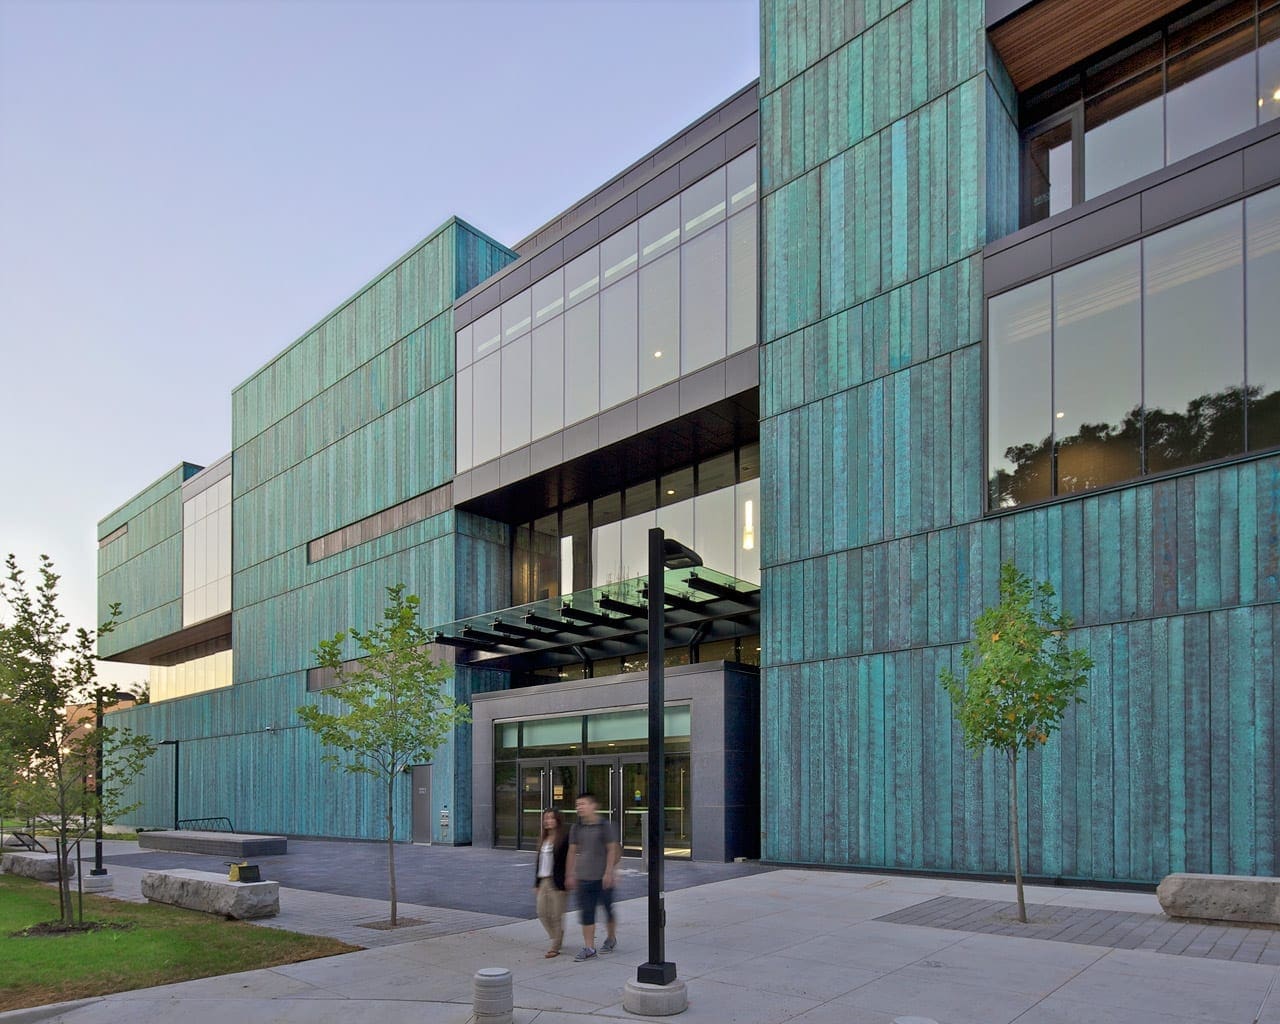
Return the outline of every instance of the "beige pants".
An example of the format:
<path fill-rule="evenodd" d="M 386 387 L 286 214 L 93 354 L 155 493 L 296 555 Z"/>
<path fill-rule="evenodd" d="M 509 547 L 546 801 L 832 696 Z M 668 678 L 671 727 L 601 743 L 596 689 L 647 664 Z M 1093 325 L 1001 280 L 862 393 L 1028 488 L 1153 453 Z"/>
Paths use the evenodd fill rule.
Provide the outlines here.
<path fill-rule="evenodd" d="M 566 892 L 556 888 L 552 879 L 547 877 L 539 880 L 538 884 L 536 904 L 538 917 L 551 941 L 551 949 L 560 950 L 563 939 L 563 921 L 566 904 Z"/>

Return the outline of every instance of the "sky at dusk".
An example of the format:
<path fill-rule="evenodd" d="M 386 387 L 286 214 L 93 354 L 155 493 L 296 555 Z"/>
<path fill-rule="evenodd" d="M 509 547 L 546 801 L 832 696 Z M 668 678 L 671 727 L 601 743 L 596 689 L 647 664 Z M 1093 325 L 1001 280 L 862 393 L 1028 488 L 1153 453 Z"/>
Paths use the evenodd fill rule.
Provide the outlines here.
<path fill-rule="evenodd" d="M 756 0 L 501 2 L 90 2 L 0 0 L 0 554 L 13 552 L 30 572 L 46 552 L 62 574 L 63 607 L 76 626 L 96 624 L 96 522 L 184 459 L 205 466 L 230 449 L 230 390 L 453 214 L 511 245 L 759 75 Z M 145 668 L 107 666 L 101 676 L 118 686 L 146 678 Z"/>

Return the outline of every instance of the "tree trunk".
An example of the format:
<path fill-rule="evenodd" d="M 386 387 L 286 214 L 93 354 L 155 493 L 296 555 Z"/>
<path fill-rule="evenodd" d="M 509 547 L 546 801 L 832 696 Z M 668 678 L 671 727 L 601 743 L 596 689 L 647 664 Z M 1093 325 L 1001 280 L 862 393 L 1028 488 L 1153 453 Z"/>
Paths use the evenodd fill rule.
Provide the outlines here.
<path fill-rule="evenodd" d="M 55 838 L 55 855 L 57 859 L 58 884 L 61 921 L 66 927 L 72 927 L 76 924 L 71 893 L 68 871 L 69 843 L 65 837 Z"/>
<path fill-rule="evenodd" d="M 397 925 L 397 896 L 395 866 L 393 788 L 395 775 L 391 773 L 388 778 L 387 795 L 387 818 L 386 822 L 387 832 L 388 869 L 390 902 L 390 923 L 393 928 Z"/>
<path fill-rule="evenodd" d="M 1017 778 L 1017 754 L 1016 747 L 1010 758 L 1011 766 L 1011 825 L 1016 893 L 1018 910 L 1018 918 L 1021 923 L 1027 923 L 1021 864 Z"/>

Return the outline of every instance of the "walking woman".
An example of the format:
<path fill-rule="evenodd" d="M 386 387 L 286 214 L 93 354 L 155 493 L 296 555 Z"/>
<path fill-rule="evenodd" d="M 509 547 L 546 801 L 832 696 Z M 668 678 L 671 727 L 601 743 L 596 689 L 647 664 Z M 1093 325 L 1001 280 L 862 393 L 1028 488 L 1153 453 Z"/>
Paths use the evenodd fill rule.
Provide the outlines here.
<path fill-rule="evenodd" d="M 551 944 L 544 956 L 548 958 L 558 957 L 563 939 L 563 923 L 566 904 L 566 861 L 568 849 L 568 830 L 564 827 L 563 816 L 559 810 L 553 808 L 544 811 L 536 865 L 535 894 L 538 917 L 548 935 Z"/>

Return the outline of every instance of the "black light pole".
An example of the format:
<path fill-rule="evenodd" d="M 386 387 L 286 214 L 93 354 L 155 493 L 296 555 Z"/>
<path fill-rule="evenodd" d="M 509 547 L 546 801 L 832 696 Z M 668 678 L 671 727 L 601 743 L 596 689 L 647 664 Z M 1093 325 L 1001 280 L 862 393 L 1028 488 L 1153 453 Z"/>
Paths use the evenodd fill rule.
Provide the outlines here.
<path fill-rule="evenodd" d="M 663 887 L 665 794 L 664 790 L 665 754 L 664 702 L 665 594 L 665 569 L 700 566 L 703 562 L 697 554 L 678 541 L 666 540 L 662 528 L 649 530 L 648 625 L 649 691 L 648 698 L 648 807 L 647 840 L 649 961 L 637 967 L 637 982 L 658 985 L 669 985 L 676 980 L 676 964 L 665 959 L 665 913 Z"/>
<path fill-rule="evenodd" d="M 95 877 L 108 874 L 102 863 L 103 823 L 103 811 L 102 802 L 104 761 L 103 742 L 104 698 L 108 697 L 115 703 L 132 696 L 118 691 L 107 691 L 99 688 L 94 691 L 95 701 L 95 755 L 94 786 L 96 810 L 95 833 L 95 866 L 89 873 Z"/>
<path fill-rule="evenodd" d="M 164 740 L 159 742 L 159 746 L 172 746 L 174 751 L 173 798 L 174 831 L 179 828 L 179 762 L 180 740 Z"/>

